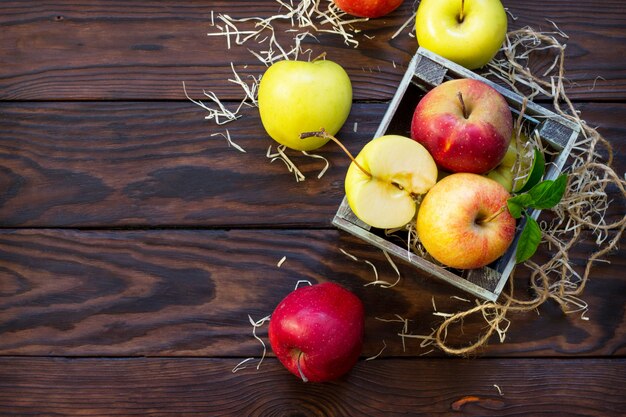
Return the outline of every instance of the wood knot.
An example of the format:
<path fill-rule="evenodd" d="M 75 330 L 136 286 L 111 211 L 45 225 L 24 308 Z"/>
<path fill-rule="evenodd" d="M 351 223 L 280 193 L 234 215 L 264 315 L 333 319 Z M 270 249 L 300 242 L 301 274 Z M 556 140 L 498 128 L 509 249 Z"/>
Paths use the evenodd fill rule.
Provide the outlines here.
<path fill-rule="evenodd" d="M 455 401 L 451 405 L 451 409 L 454 411 L 463 411 L 464 407 L 469 404 L 475 404 L 481 407 L 489 409 L 500 409 L 504 408 L 505 404 L 503 400 L 495 398 L 485 397 L 482 398 L 477 396 L 465 396 Z"/>

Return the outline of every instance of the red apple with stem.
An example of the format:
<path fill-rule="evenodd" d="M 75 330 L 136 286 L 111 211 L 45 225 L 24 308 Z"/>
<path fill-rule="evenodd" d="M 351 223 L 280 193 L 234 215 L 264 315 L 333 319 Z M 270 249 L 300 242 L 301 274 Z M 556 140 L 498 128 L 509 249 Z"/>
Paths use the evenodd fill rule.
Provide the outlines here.
<path fill-rule="evenodd" d="M 457 79 L 447 81 L 429 91 L 416 106 L 412 120 L 411 137 L 426 147 L 441 169 L 452 172 L 469 172 L 479 174 L 486 173 L 499 165 L 506 153 L 511 139 L 513 126 L 512 114 L 504 97 L 492 87 L 481 81 L 473 79 Z"/>
<path fill-rule="evenodd" d="M 402 4 L 403 0 L 334 0 L 335 5 L 341 10 L 351 15 L 359 17 L 374 18 L 385 16 L 397 8 Z"/>
<path fill-rule="evenodd" d="M 285 297 L 278 305 L 271 316 L 268 333 L 271 347 L 276 356 L 289 371 L 306 382 L 322 382 L 337 379 L 346 373 L 356 364 L 362 349 L 364 326 L 364 309 L 359 297 L 338 284 L 330 282 L 315 285 L 300 287 Z"/>

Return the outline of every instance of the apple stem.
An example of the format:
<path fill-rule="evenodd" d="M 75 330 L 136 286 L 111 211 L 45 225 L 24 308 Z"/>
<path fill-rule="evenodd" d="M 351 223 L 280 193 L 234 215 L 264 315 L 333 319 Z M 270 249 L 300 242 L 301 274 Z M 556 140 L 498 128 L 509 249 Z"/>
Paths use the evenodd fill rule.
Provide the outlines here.
<path fill-rule="evenodd" d="M 464 0 L 461 0 L 461 8 L 460 13 L 458 18 L 458 22 L 461 23 L 463 22 L 464 18 Z"/>
<path fill-rule="evenodd" d="M 298 355 L 297 361 L 296 365 L 301 378 L 305 383 L 308 382 L 308 378 L 303 374 L 301 367 L 300 362 L 303 352 L 301 350 Z"/>
<path fill-rule="evenodd" d="M 492 214 L 486 218 L 478 221 L 478 224 L 484 224 L 489 222 L 495 219 L 496 218 L 506 210 L 507 206 L 505 205 L 503 205 L 498 211 Z"/>
<path fill-rule="evenodd" d="M 308 132 L 304 132 L 300 134 L 300 139 L 305 139 L 311 137 L 319 137 L 326 138 L 331 140 L 339 146 L 359 169 L 370 178 L 374 176 L 370 173 L 359 164 L 354 157 L 342 143 L 334 136 L 327 133 L 323 127 L 320 131 Z"/>
<path fill-rule="evenodd" d="M 327 54 L 326 52 L 322 52 L 321 54 L 314 58 L 311 62 L 315 62 L 319 60 L 325 59 L 325 58 Z"/>
<path fill-rule="evenodd" d="M 466 106 L 461 92 L 459 91 L 457 94 L 457 96 L 461 104 L 463 115 L 465 119 L 468 119 L 469 116 L 467 112 L 467 108 Z"/>

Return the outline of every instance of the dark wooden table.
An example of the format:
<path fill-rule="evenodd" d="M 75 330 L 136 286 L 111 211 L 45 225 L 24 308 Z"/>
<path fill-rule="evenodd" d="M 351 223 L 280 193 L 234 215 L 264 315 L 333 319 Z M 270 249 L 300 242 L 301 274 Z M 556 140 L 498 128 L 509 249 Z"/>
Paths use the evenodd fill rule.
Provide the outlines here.
<path fill-rule="evenodd" d="M 278 10 L 275 1 L 161 1 L 107 2 L 83 0 L 76 2 L 1 1 L 0 7 L 0 415 L 398 416 L 403 415 L 626 415 L 626 250 L 622 247 L 595 266 L 582 298 L 590 305 L 587 314 L 563 314 L 555 303 L 545 303 L 535 312 L 510 315 L 511 325 L 502 344 L 496 337 L 469 358 L 457 358 L 420 345 L 420 339 L 401 340 L 402 323 L 378 319 L 409 318 L 408 331 L 426 335 L 442 318 L 433 314 L 433 300 L 439 311 L 455 311 L 464 294 L 400 263 L 402 282 L 390 290 L 364 285 L 373 279 L 368 265 L 351 261 L 339 249 L 373 261 L 387 280 L 396 278 L 381 252 L 330 226 L 343 194 L 343 177 L 349 160 L 333 145 L 321 149 L 331 166 L 321 179 L 315 178 L 324 163 L 296 154 L 292 156 L 308 179 L 297 184 L 281 162 L 270 163 L 265 153 L 272 143 L 263 130 L 255 107 L 244 107 L 241 119 L 221 127 L 203 118 L 207 114 L 184 97 L 182 82 L 194 99 L 203 98 L 202 90 L 212 91 L 232 108 L 242 99 L 242 88 L 226 80 L 233 77 L 230 62 L 243 74 L 260 75 L 265 67 L 243 45 L 227 49 L 225 37 L 207 37 L 219 12 L 237 18 L 274 15 Z M 588 124 L 597 128 L 614 145 L 614 168 L 622 177 L 626 168 L 626 9 L 622 0 L 530 0 L 522 2 L 505 1 L 511 30 L 526 26 L 552 32 L 554 23 L 565 32 L 567 93 Z M 287 372 L 271 354 L 255 369 L 262 350 L 249 321 L 266 317 L 299 280 L 340 282 L 362 298 L 367 311 L 364 357 L 346 377 L 333 383 L 305 384 Z M 354 106 L 340 136 L 355 151 L 372 137 L 417 45 L 407 29 L 391 40 L 393 33 L 411 16 L 414 5 L 408 1 L 389 17 L 358 24 L 358 49 L 332 35 L 320 35 L 310 46 L 316 54 L 323 52 L 347 69 L 354 86 Z M 586 244 L 569 254 L 572 265 L 580 267 L 595 248 L 590 232 Z M 624 201 L 617 192 L 609 215 L 618 220 L 624 213 Z M 225 130 L 247 153 L 229 147 L 221 135 Z M 478 333 L 482 322 L 469 320 L 464 331 Z M 245 370 L 231 371 L 247 357 L 255 358 Z M 266 325 L 256 331 L 267 342 Z M 546 247 L 537 256 L 549 256 Z"/>

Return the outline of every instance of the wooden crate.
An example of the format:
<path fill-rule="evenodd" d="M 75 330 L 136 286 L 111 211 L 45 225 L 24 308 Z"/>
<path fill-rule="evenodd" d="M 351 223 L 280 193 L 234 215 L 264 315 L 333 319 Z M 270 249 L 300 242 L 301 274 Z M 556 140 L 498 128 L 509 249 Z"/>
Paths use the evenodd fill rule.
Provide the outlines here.
<path fill-rule="evenodd" d="M 353 215 L 345 196 L 333 220 L 333 225 L 364 240 L 374 246 L 411 264 L 434 277 L 441 279 L 461 289 L 482 299 L 494 301 L 498 298 L 515 265 L 515 254 L 518 238 L 524 221 L 519 222 L 516 238 L 507 252 L 499 259 L 486 267 L 470 270 L 456 270 L 442 267 L 392 242 L 382 231 L 372 228 Z M 374 137 L 378 137 L 387 134 L 397 134 L 410 137 L 410 128 L 412 116 L 416 105 L 426 92 L 448 79 L 471 78 L 480 80 L 492 86 L 506 98 L 515 118 L 522 109 L 523 97 L 421 47 L 412 59 L 393 99 Z M 563 168 L 579 133 L 579 126 L 563 117 L 532 102 L 527 102 L 524 114 L 524 124 L 537 132 L 545 148 L 550 150 L 554 155 L 548 164 L 544 179 L 554 179 L 559 175 Z M 536 219 L 539 215 L 539 210 L 534 210 L 531 215 Z"/>

